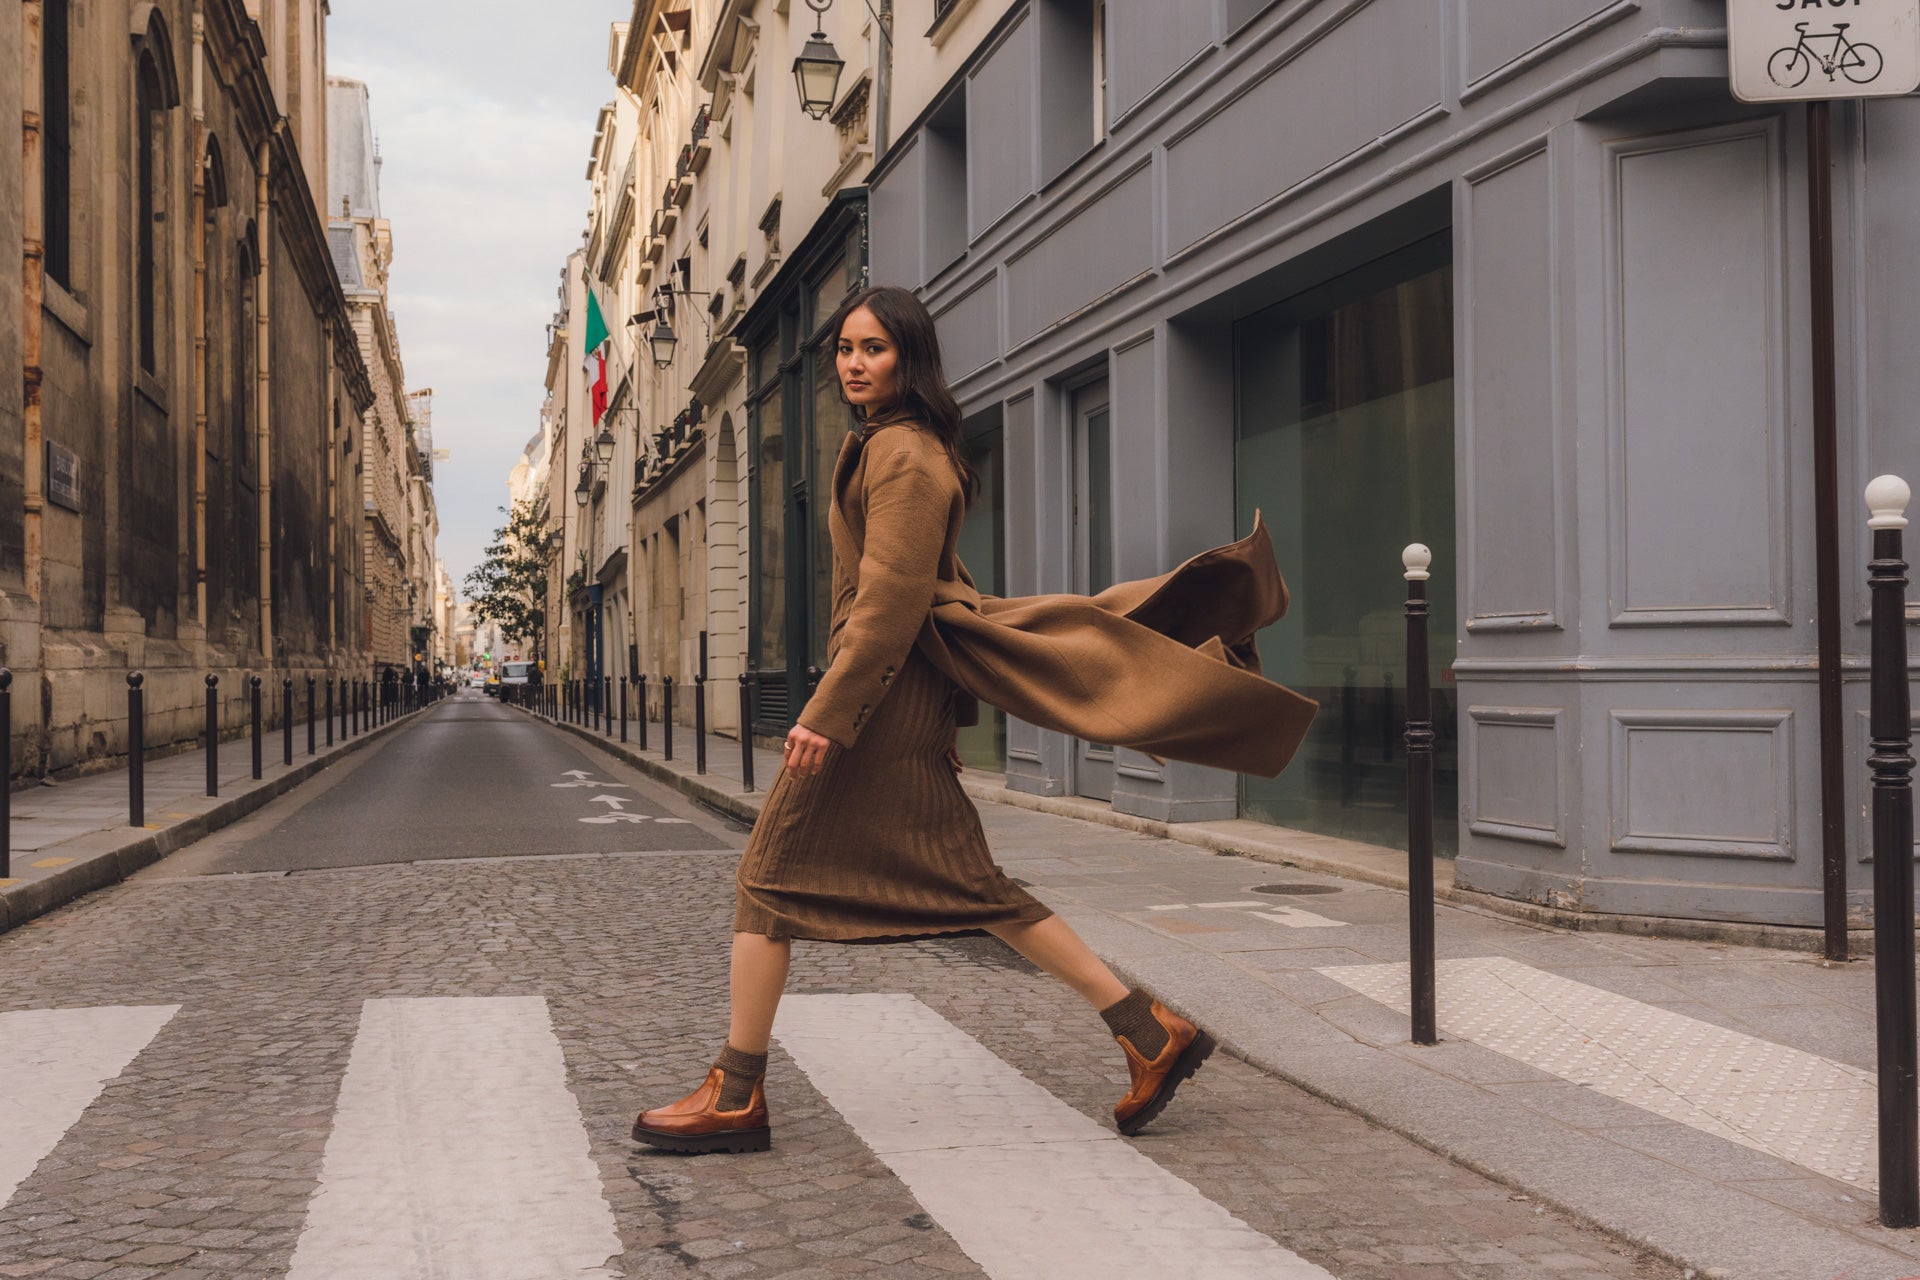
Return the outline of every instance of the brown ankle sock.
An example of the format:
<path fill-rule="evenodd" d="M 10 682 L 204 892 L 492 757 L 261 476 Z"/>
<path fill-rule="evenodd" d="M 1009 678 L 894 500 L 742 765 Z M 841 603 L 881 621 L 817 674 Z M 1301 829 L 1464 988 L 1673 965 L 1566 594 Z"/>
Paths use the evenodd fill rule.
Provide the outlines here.
<path fill-rule="evenodd" d="M 737 1050 L 729 1044 L 725 1046 L 713 1065 L 723 1071 L 723 1082 L 716 1105 L 719 1110 L 729 1112 L 743 1110 L 749 1105 L 754 1087 L 765 1074 L 768 1058 L 766 1054 L 750 1054 Z"/>
<path fill-rule="evenodd" d="M 1168 1031 L 1151 1013 L 1152 998 L 1144 991 L 1135 989 L 1126 997 L 1100 1012 L 1114 1037 L 1125 1039 L 1144 1057 L 1151 1061 L 1163 1051 L 1169 1040 Z"/>

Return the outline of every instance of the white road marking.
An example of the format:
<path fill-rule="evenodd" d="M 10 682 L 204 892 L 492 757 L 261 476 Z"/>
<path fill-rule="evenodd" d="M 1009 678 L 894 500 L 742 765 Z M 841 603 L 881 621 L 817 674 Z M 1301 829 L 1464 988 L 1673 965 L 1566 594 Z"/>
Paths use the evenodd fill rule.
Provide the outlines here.
<path fill-rule="evenodd" d="M 572 782 L 549 784 L 554 788 L 566 789 L 575 788 L 626 788 L 629 784 L 624 784 L 594 781 L 576 781 Z"/>
<path fill-rule="evenodd" d="M 119 1075 L 178 1011 L 179 1005 L 47 1009 L 0 1013 L 0 1135 L 0 1205 L 4 1205 L 104 1089 L 106 1083 Z"/>
<path fill-rule="evenodd" d="M 583 779 L 593 776 L 591 771 L 578 770 L 562 771 L 561 776 L 577 779 Z"/>
<path fill-rule="evenodd" d="M 1231 1280 L 1331 1280 L 1330 1275 L 1245 1224 L 1102 1126 L 1060 1101 L 910 995 L 789 995 L 782 1000 L 774 1034 L 812 1082 L 968 1255 L 994 1280 L 1108 1280 L 1128 1276 Z"/>
<path fill-rule="evenodd" d="M 614 812 L 604 814 L 582 817 L 577 820 L 583 824 L 600 825 L 619 823 L 640 823 L 656 821 L 648 816 L 621 812 Z"/>
<path fill-rule="evenodd" d="M 1877 1189 L 1877 1106 L 1875 1073 L 1720 1027 L 1502 957 L 1440 961 L 1436 981 L 1438 1021 L 1444 1031 L 1645 1110 L 1863 1188 Z M 1411 1009 L 1407 965 L 1322 967 L 1318 972 L 1405 1014 Z"/>
<path fill-rule="evenodd" d="M 386 999 L 366 1000 L 344 1078 L 319 1181 L 288 1275 L 290 1280 L 335 1280 L 353 1275 L 398 1280 L 572 1280 L 618 1276 L 606 1262 L 623 1251 L 604 1195 L 577 1102 L 566 1086 L 565 1060 L 540 997 Z"/>
<path fill-rule="evenodd" d="M 1332 928 L 1347 927 L 1347 922 L 1328 918 L 1300 908 L 1287 906 L 1268 906 L 1260 917 L 1290 928 Z"/>
<path fill-rule="evenodd" d="M 1235 910 L 1250 911 L 1259 918 L 1291 928 L 1332 928 L 1347 927 L 1348 922 L 1332 919 L 1300 908 L 1264 901 L 1234 901 L 1187 904 L 1181 903 L 1149 906 L 1146 910 L 1152 912 L 1195 910 Z"/>

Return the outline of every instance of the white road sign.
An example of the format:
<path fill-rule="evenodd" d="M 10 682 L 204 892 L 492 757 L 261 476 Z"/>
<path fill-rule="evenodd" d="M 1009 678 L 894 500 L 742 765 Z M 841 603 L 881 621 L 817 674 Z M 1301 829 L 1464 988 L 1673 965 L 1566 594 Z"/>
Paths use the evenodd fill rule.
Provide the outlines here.
<path fill-rule="evenodd" d="M 1742 101 L 1759 102 L 1901 96 L 1920 89 L 1920 0 L 1728 0 L 1730 61 L 1733 94 Z"/>

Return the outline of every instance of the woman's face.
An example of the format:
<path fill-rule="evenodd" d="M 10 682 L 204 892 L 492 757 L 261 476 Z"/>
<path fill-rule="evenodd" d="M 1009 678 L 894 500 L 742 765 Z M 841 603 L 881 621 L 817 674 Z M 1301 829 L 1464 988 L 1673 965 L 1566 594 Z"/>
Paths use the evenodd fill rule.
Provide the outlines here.
<path fill-rule="evenodd" d="M 890 405 L 897 396 L 897 351 L 891 336 L 866 307 L 858 307 L 847 316 L 841 328 L 837 349 L 837 371 L 846 399 L 853 405 L 870 410 Z"/>

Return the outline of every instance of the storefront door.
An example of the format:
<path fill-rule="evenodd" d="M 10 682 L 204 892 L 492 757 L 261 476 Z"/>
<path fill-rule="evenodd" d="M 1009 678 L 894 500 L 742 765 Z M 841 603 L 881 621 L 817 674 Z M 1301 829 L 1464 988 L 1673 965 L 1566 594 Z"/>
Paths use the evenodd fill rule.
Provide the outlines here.
<path fill-rule="evenodd" d="M 1114 554 L 1110 412 L 1108 385 L 1104 379 L 1077 388 L 1071 395 L 1073 444 L 1072 552 L 1073 593 L 1093 596 L 1113 584 Z M 1111 801 L 1114 782 L 1114 748 L 1110 745 L 1078 740 L 1074 744 L 1074 791 L 1081 796 Z"/>

